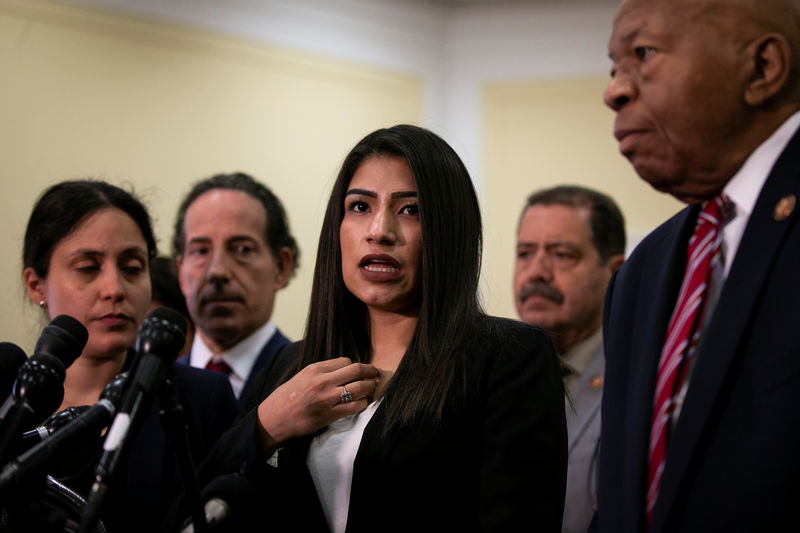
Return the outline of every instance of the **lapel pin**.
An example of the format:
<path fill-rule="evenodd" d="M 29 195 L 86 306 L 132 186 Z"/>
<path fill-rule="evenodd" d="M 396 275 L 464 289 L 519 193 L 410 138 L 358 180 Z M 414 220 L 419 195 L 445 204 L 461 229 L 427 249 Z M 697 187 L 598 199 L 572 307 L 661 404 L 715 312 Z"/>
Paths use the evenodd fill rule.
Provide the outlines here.
<path fill-rule="evenodd" d="M 590 381 L 590 385 L 592 389 L 598 390 L 598 389 L 602 388 L 604 380 L 603 376 L 593 376 Z"/>
<path fill-rule="evenodd" d="M 796 198 L 794 194 L 789 194 L 779 200 L 775 207 L 774 214 L 774 220 L 778 222 L 785 220 L 790 216 L 794 209 L 796 204 Z"/>

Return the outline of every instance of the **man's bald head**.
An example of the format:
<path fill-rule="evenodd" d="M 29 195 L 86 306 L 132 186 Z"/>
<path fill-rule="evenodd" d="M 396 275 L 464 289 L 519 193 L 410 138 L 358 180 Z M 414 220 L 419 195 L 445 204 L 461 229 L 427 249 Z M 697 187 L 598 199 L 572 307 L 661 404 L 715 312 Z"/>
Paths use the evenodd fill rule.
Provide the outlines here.
<path fill-rule="evenodd" d="M 605 103 L 616 112 L 615 135 L 620 142 L 620 150 L 633 164 L 638 174 L 655 188 L 690 203 L 700 202 L 718 193 L 754 150 L 800 107 L 800 11 L 796 0 L 624 0 L 619 7 L 609 45 L 609 53 L 613 62 L 610 82 L 604 95 Z"/>

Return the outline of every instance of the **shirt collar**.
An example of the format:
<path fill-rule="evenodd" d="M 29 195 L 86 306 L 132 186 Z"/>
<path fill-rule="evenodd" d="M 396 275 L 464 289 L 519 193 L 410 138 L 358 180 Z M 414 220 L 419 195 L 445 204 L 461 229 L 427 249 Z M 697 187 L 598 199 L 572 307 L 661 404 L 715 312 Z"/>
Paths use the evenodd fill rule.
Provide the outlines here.
<path fill-rule="evenodd" d="M 595 332 L 585 339 L 578 343 L 560 357 L 562 360 L 572 372 L 577 379 L 585 370 L 591 360 L 593 355 L 596 350 L 602 343 L 602 328 L 598 328 Z"/>
<path fill-rule="evenodd" d="M 205 368 L 210 360 L 215 357 L 223 360 L 230 366 L 236 376 L 243 380 L 248 376 L 262 348 L 271 338 L 277 329 L 273 322 L 270 320 L 250 335 L 226 351 L 219 354 L 214 354 L 203 341 L 200 335 L 195 335 L 192 346 L 190 358 L 191 366 Z"/>
<path fill-rule="evenodd" d="M 753 209 L 759 194 L 768 176 L 780 155 L 784 150 L 786 146 L 800 126 L 800 110 L 791 116 L 765 141 L 751 154 L 739 170 L 726 185 L 722 191 L 736 204 L 736 212 L 737 218 L 748 219 Z"/>

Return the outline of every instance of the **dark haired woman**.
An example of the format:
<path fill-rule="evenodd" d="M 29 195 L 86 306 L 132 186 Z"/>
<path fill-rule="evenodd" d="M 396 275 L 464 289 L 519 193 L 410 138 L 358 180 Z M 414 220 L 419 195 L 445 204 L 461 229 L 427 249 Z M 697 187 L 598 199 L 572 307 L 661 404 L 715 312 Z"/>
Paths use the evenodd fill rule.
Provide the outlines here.
<path fill-rule="evenodd" d="M 539 328 L 514 321 L 488 317 L 481 310 L 477 295 L 481 247 L 481 219 L 474 189 L 465 167 L 447 143 L 430 131 L 406 124 L 369 133 L 347 156 L 332 191 L 320 237 L 310 309 L 304 340 L 285 347 L 262 374 L 249 400 L 256 408 L 219 441 L 204 468 L 207 479 L 226 471 L 242 472 L 258 487 L 266 531 L 451 531 L 530 529 L 559 532 L 562 518 L 567 458 L 563 387 L 557 358 L 548 336 Z"/>
<path fill-rule="evenodd" d="M 81 355 L 66 371 L 62 409 L 74 406 L 94 405 L 108 382 L 116 375 L 130 367 L 134 358 L 132 348 L 151 302 L 150 261 L 156 256 L 156 245 L 149 216 L 145 208 L 132 194 L 105 182 L 92 180 L 59 182 L 44 192 L 34 207 L 26 229 L 23 257 L 24 281 L 29 298 L 43 309 L 48 319 L 64 313 L 78 319 L 88 330 L 88 340 Z M 156 403 L 143 421 L 135 437 L 126 469 L 113 480 L 102 518 L 110 531 L 147 531 L 157 527 L 166 508 L 180 487 L 180 476 L 174 456 L 161 425 Z M 228 381 L 221 374 L 173 365 L 169 375 L 188 420 L 194 458 L 202 458 L 220 434 L 229 427 L 238 409 Z M 96 459 L 83 471 L 69 473 L 63 483 L 85 496 Z M 98 442 L 87 438 L 86 448 L 98 447 Z"/>

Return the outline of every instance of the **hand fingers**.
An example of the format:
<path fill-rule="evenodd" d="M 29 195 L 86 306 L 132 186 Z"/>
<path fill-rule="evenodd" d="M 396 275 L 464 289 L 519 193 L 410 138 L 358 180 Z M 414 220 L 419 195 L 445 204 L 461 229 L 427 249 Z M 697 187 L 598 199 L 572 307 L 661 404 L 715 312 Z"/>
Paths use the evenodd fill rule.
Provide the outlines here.
<path fill-rule="evenodd" d="M 334 392 L 338 393 L 338 397 L 334 399 L 335 403 L 347 403 L 356 400 L 366 399 L 367 400 L 374 394 L 377 384 L 377 382 L 373 379 L 363 380 L 353 381 L 334 388 Z"/>
<path fill-rule="evenodd" d="M 331 359 L 325 360 L 310 364 L 307 369 L 312 370 L 319 373 L 330 374 L 331 381 L 337 381 L 346 382 L 378 377 L 378 370 L 372 365 L 360 363 L 352 363 L 350 359 L 346 357 L 338 357 Z"/>
<path fill-rule="evenodd" d="M 367 398 L 360 399 L 345 403 L 339 403 L 331 407 L 329 413 L 332 422 L 341 418 L 357 414 L 367 408 L 369 401 Z"/>
<path fill-rule="evenodd" d="M 312 364 L 308 367 L 312 367 L 322 372 L 332 372 L 340 369 L 348 365 L 352 364 L 351 360 L 346 357 L 338 357 L 330 359 L 321 361 Z"/>
<path fill-rule="evenodd" d="M 352 363 L 331 372 L 329 377 L 332 384 L 342 384 L 362 380 L 373 380 L 378 378 L 379 373 L 376 367 L 369 364 L 357 363 Z"/>

